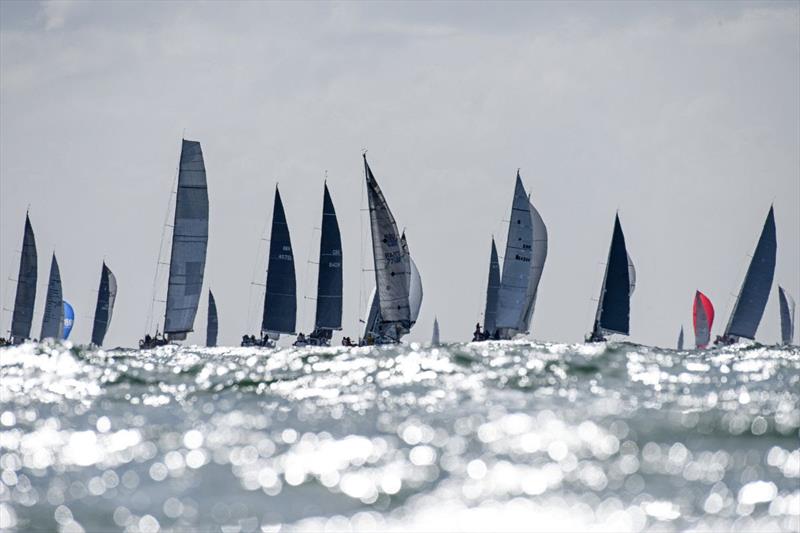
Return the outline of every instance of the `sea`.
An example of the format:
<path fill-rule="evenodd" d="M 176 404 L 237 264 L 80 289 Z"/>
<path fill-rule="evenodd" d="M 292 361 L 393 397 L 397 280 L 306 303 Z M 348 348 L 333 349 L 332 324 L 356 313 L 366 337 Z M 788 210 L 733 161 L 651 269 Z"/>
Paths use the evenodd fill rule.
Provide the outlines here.
<path fill-rule="evenodd" d="M 90 349 L 69 344 L 30 344 L 0 349 L 0 525 L 4 531 L 221 531 L 226 533 L 296 531 L 715 531 L 799 531 L 800 523 L 800 348 L 755 345 L 681 351 L 621 343 L 587 345 L 520 341 L 478 343 L 286 349 L 167 346 L 150 351 Z"/>

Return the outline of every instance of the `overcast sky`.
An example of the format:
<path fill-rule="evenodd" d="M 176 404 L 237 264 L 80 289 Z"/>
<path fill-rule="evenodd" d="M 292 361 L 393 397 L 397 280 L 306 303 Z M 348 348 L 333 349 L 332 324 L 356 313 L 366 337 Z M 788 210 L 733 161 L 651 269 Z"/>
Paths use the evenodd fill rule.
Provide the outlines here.
<path fill-rule="evenodd" d="M 717 309 L 716 335 L 724 326 L 771 201 L 775 204 L 778 240 L 776 280 L 758 336 L 767 343 L 779 339 L 777 283 L 800 301 L 800 9 L 797 3 L 382 3 L 4 2 L 0 5 L 0 279 L 4 308 L 12 308 L 25 212 L 30 207 L 39 253 L 39 290 L 32 334 L 39 336 L 51 252 L 58 252 L 65 297 L 77 309 L 73 340 L 88 343 L 103 257 L 119 279 L 119 294 L 106 346 L 131 346 L 144 334 L 162 227 L 179 156 L 181 136 L 202 142 L 207 171 L 211 216 L 205 285 L 214 291 L 220 316 L 220 342 L 233 345 L 260 322 L 261 288 L 250 281 L 264 282 L 264 228 L 271 215 L 275 184 L 279 181 L 297 260 L 299 328 L 312 329 L 315 268 L 305 260 L 316 261 L 325 170 L 342 229 L 345 277 L 344 334 L 357 337 L 359 312 L 372 285 L 370 255 L 362 258 L 363 172 L 361 152 L 364 148 L 422 275 L 425 294 L 420 318 L 408 340 L 429 340 L 434 315 L 438 315 L 444 340 L 468 340 L 483 309 L 492 233 L 502 254 L 517 167 L 549 230 L 549 248 L 532 325 L 533 338 L 577 342 L 590 329 L 617 208 L 639 279 L 632 301 L 631 341 L 672 347 L 681 324 L 690 329 L 694 289 L 704 290 Z M 205 340 L 206 288 L 190 342 Z M 11 312 L 2 312 L 3 333 L 10 327 Z M 260 300 L 248 323 L 248 300 Z"/>

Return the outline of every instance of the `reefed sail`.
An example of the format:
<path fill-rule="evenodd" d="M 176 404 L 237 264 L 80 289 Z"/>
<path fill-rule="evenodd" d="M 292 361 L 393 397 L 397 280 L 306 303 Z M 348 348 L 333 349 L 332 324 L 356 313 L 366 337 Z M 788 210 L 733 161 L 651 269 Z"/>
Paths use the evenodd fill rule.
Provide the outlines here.
<path fill-rule="evenodd" d="M 20 263 L 11 328 L 11 338 L 13 343 L 20 343 L 29 338 L 31 329 L 35 302 L 37 279 L 37 252 L 34 234 L 28 213 L 26 215 Z"/>
<path fill-rule="evenodd" d="M 206 346 L 211 347 L 215 347 L 217 344 L 218 328 L 218 323 L 217 308 L 213 294 L 209 289 L 208 296 L 208 310 L 206 336 Z"/>
<path fill-rule="evenodd" d="M 730 318 L 724 333 L 723 342 L 731 342 L 740 337 L 750 339 L 754 339 L 768 299 L 771 288 L 775 270 L 777 245 L 776 238 L 776 230 L 773 207 L 771 206 L 766 219 L 757 245 Z"/>
<path fill-rule="evenodd" d="M 693 307 L 693 324 L 695 336 L 695 344 L 698 349 L 705 348 L 709 343 L 715 314 L 713 306 L 709 298 L 699 291 L 696 291 Z"/>
<path fill-rule="evenodd" d="M 635 270 L 626 248 L 625 237 L 617 214 L 615 221 L 611 243 L 593 330 L 589 340 L 594 341 L 603 340 L 605 334 L 617 333 L 624 335 L 629 335 L 630 297 L 635 287 Z"/>
<path fill-rule="evenodd" d="M 280 333 L 291 334 L 295 333 L 296 319 L 296 283 L 294 259 L 289 230 L 279 190 L 276 186 L 272 221 L 264 309 L 261 331 L 276 340 Z"/>
<path fill-rule="evenodd" d="M 103 262 L 93 325 L 92 336 L 91 342 L 96 346 L 102 346 L 106 334 L 110 325 L 115 301 L 117 293 L 117 282 L 114 275 L 104 262 Z"/>
<path fill-rule="evenodd" d="M 319 268 L 317 288 L 317 303 L 315 321 L 315 330 L 341 330 L 343 296 L 342 263 L 342 252 L 341 237 L 336 212 L 326 183 L 324 187 L 323 210 L 321 232 Z"/>
<path fill-rule="evenodd" d="M 781 287 L 779 287 L 779 302 L 780 312 L 781 334 L 782 344 L 787 345 L 791 345 L 793 341 L 795 312 L 795 303 L 792 297 Z"/>
<path fill-rule="evenodd" d="M 53 254 L 52 258 L 46 298 L 40 339 L 43 340 L 47 338 L 58 339 L 62 338 L 64 319 L 64 311 L 62 286 L 59 267 L 55 254 Z"/>

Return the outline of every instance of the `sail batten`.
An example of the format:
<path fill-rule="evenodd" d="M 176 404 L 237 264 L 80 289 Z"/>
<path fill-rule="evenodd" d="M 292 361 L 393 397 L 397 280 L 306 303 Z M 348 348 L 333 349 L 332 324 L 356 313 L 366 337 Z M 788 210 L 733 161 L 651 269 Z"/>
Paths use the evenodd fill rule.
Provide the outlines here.
<path fill-rule="evenodd" d="M 59 266 L 54 252 L 52 258 L 43 318 L 40 339 L 42 340 L 47 338 L 58 339 L 62 338 L 64 319 L 63 294 Z"/>
<path fill-rule="evenodd" d="M 207 250 L 209 215 L 209 207 L 206 174 L 201 146 L 199 142 L 183 139 L 182 144 L 175 208 L 164 331 L 175 339 L 184 339 L 187 333 L 192 331 L 202 289 Z"/>
<path fill-rule="evenodd" d="M 94 319 L 91 342 L 96 346 L 102 346 L 106 334 L 110 325 L 115 301 L 117 293 L 117 282 L 113 273 L 104 262 L 103 262 Z"/>
<path fill-rule="evenodd" d="M 624 234 L 622 230 L 618 215 L 615 218 L 614 228 L 599 301 L 596 316 L 594 330 L 595 336 L 602 336 L 602 333 L 615 333 L 629 335 L 630 298 L 635 282 L 632 284 L 632 276 L 635 281 L 635 272 L 632 268 L 633 264 L 627 252 Z"/>
<path fill-rule="evenodd" d="M 38 261 L 35 237 L 28 213 L 26 216 L 22 248 L 12 320 L 11 329 L 11 338 L 16 344 L 30 338 L 34 309 L 38 275 Z"/>
<path fill-rule="evenodd" d="M 786 345 L 790 345 L 793 343 L 795 318 L 795 303 L 793 299 L 785 289 L 779 286 L 779 303 L 780 313 L 781 335 L 782 344 Z"/>
<path fill-rule="evenodd" d="M 280 193 L 276 186 L 275 194 L 269 252 L 264 309 L 261 332 L 276 334 L 294 334 L 296 325 L 296 281 L 294 259 L 289 230 Z"/>
<path fill-rule="evenodd" d="M 341 236 L 335 209 L 326 183 L 324 187 L 320 248 L 319 270 L 317 288 L 317 303 L 315 321 L 315 329 L 320 330 L 324 329 L 335 330 L 341 329 L 343 295 L 342 264 L 342 253 Z"/>
<path fill-rule="evenodd" d="M 771 205 L 754 253 L 725 331 L 725 337 L 754 339 L 770 293 L 775 270 L 777 246 L 774 210 Z"/>
<path fill-rule="evenodd" d="M 209 289 L 208 296 L 208 311 L 206 335 L 206 346 L 211 347 L 215 347 L 217 344 L 218 328 L 218 323 L 217 308 L 213 294 Z"/>

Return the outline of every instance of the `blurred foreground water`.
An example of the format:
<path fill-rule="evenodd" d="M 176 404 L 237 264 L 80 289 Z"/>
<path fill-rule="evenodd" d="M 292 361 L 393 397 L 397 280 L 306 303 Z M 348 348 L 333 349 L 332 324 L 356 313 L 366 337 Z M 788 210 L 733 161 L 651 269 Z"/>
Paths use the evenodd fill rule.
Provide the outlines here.
<path fill-rule="evenodd" d="M 421 346 L 283 349 L 164 347 L 150 352 L 86 350 L 64 345 L 28 345 L 0 350 L 0 527 L 19 531 L 217 531 L 232 532 L 313 530 L 528 531 L 600 531 L 685 530 L 798 531 L 800 527 L 800 348 L 752 346 L 697 352 L 679 352 L 622 343 L 590 346 L 525 342 Z"/>

